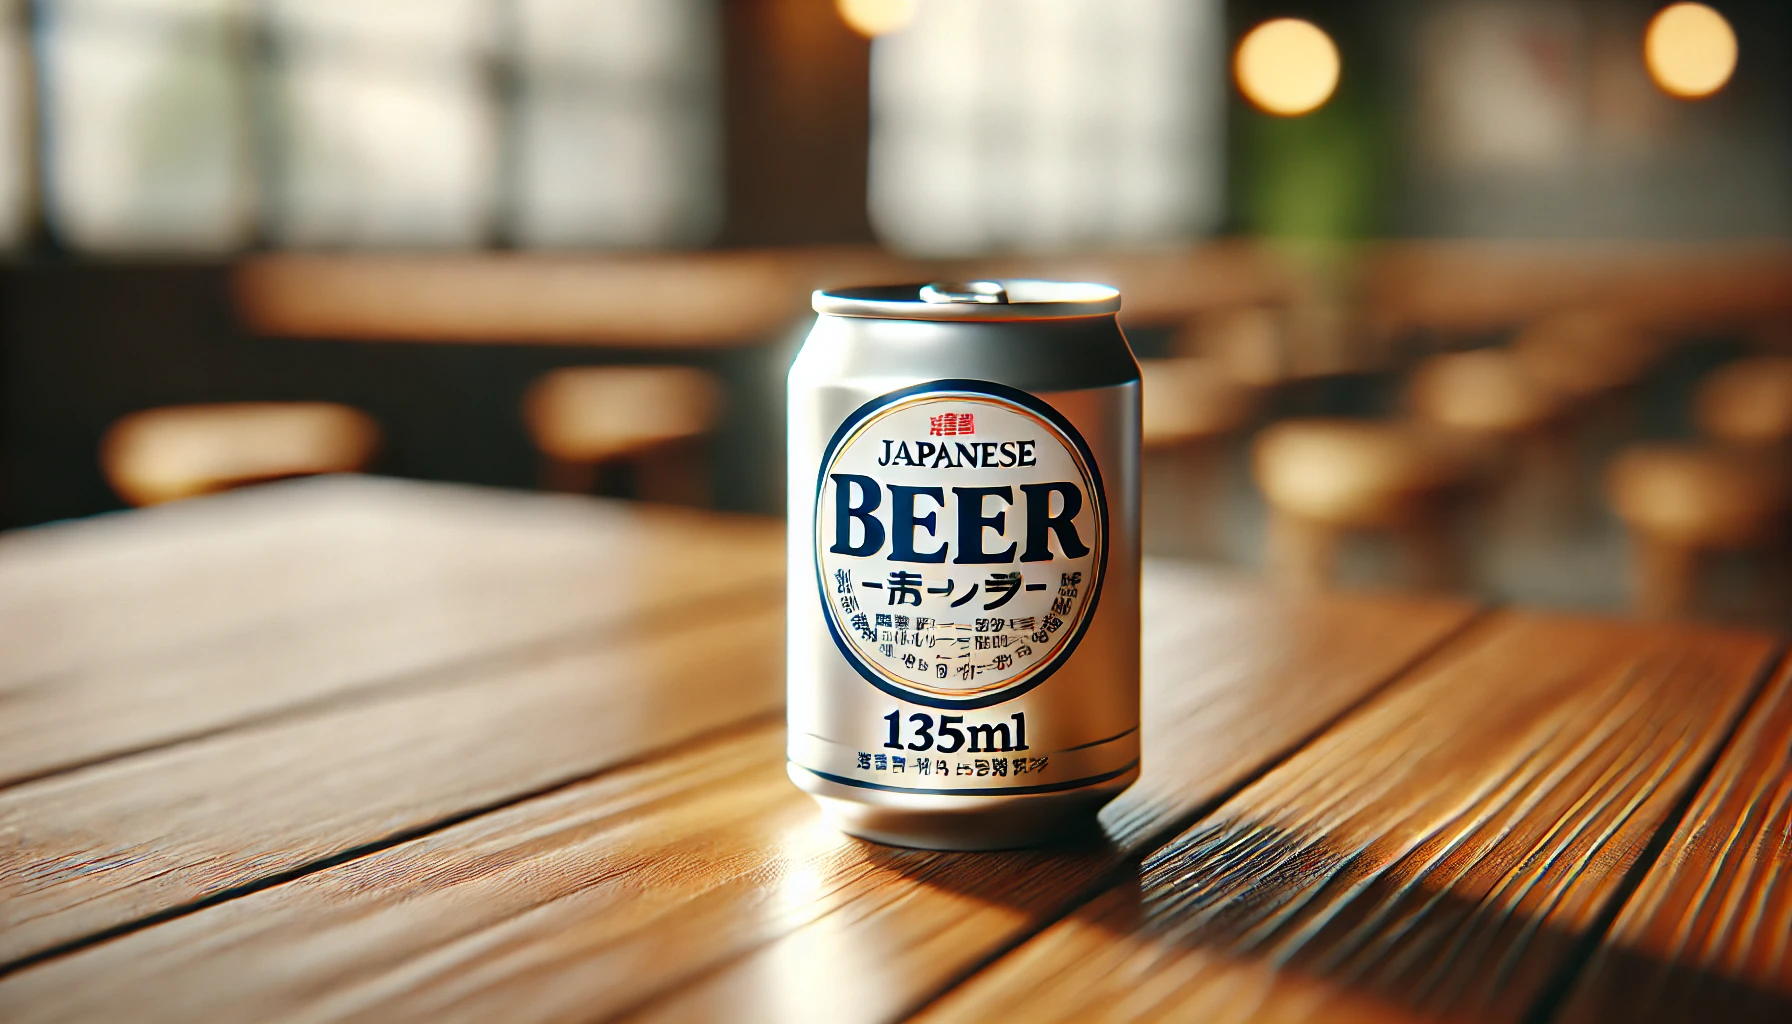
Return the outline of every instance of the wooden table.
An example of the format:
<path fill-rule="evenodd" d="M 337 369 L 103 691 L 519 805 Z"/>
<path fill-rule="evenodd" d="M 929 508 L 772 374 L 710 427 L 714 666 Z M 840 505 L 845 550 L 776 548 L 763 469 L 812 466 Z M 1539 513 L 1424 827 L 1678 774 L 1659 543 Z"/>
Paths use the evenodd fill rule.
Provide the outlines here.
<path fill-rule="evenodd" d="M 0 537 L 0 1020 L 470 1019 L 1079 1020 L 1106 1017 L 1547 1020 L 1792 1018 L 1792 838 L 1792 685 L 1775 639 L 1746 633 L 1475 608 L 1456 601 L 1389 596 L 1290 596 L 1169 563 L 1147 569 L 1145 775 L 1105 813 L 1106 839 L 1067 849 L 949 855 L 879 847 L 834 834 L 783 776 L 781 534 L 772 522 L 347 477 L 282 485 Z"/>

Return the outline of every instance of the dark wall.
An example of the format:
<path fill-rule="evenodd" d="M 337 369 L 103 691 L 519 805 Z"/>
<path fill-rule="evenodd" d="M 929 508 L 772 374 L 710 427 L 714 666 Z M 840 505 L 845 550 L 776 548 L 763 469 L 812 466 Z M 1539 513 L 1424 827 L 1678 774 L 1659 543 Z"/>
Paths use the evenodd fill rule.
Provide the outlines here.
<path fill-rule="evenodd" d="M 869 130 L 869 43 L 844 26 L 832 3 L 825 0 L 731 0 L 724 5 L 726 219 L 720 242 L 733 246 L 858 243 L 873 241 L 865 201 Z"/>
<path fill-rule="evenodd" d="M 101 477 L 96 453 L 102 432 L 120 413 L 149 404 L 207 400 L 232 390 L 226 382 L 242 373 L 240 354 L 228 344 L 218 268 L 84 265 L 57 261 L 10 266 L 0 276 L 0 341 L 4 346 L 4 432 L 8 450 L 7 521 L 12 525 L 99 511 L 119 505 Z"/>
<path fill-rule="evenodd" d="M 704 367 L 721 375 L 731 400 L 713 452 L 721 507 L 776 512 L 782 507 L 775 480 L 768 485 L 763 465 L 782 451 L 780 378 L 794 342 L 769 337 L 765 347 L 698 353 L 506 345 L 376 343 L 257 338 L 241 330 L 229 299 L 226 265 L 32 263 L 0 269 L 0 381 L 4 385 L 5 524 L 20 525 L 123 507 L 102 478 L 97 451 L 106 427 L 128 412 L 167 404 L 251 400 L 329 400 L 361 407 L 379 422 L 386 440 L 376 470 L 392 475 L 524 488 L 536 486 L 539 464 L 520 417 L 521 398 L 534 379 L 556 367 L 602 363 L 673 362 Z M 626 493 L 628 481 L 611 481 L 612 491 Z"/>

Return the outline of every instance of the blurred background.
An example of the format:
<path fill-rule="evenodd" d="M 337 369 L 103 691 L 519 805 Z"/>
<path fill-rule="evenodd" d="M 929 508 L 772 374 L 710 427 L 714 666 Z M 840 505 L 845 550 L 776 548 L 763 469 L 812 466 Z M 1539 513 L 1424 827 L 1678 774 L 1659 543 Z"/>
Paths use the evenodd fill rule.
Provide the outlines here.
<path fill-rule="evenodd" d="M 1688 615 L 1782 627 L 1792 620 L 1787 479 L 1792 397 L 1792 7 L 1781 0 L 1670 5 L 1632 0 L 1367 0 L 1327 3 L 1198 0 L 0 0 L 0 515 L 11 528 L 333 469 L 782 513 L 782 376 L 807 326 L 809 289 L 849 283 L 1020 275 L 1096 279 L 1123 289 L 1122 322 L 1147 368 L 1147 551 L 1258 570 L 1294 585 L 1430 586 L 1532 604 Z"/>

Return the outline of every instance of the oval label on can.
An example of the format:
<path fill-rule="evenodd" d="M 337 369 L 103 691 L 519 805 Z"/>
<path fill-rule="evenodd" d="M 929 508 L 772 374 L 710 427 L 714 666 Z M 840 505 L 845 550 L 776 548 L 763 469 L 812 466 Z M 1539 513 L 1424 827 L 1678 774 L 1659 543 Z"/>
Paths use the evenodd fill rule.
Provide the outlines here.
<path fill-rule="evenodd" d="M 1088 628 L 1100 594 L 1108 544 L 1108 508 L 1098 465 L 1083 438 L 1064 416 L 1034 395 L 996 383 L 971 380 L 938 380 L 882 395 L 852 412 L 834 433 L 821 461 L 814 514 L 814 553 L 819 590 L 833 641 L 861 676 L 884 692 L 914 703 L 945 708 L 985 708 L 1020 695 L 1048 678 L 1069 657 Z"/>

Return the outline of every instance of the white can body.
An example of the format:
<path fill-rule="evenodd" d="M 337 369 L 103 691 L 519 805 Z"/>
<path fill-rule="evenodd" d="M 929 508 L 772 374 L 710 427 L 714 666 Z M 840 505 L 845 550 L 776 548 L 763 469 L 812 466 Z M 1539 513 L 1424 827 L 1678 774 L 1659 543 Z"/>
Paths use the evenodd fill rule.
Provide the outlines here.
<path fill-rule="evenodd" d="M 919 300 L 908 317 L 861 313 L 910 313 L 908 306 L 832 293 L 789 375 L 788 713 L 790 774 L 845 831 L 893 844 L 949 849 L 1020 847 L 1077 828 L 1137 777 L 1139 765 L 1139 478 L 1140 393 L 1137 366 L 1111 312 L 1031 318 L 1024 302 L 942 321 Z"/>

